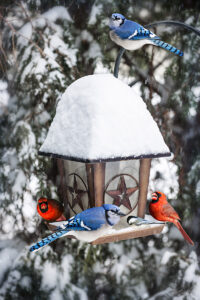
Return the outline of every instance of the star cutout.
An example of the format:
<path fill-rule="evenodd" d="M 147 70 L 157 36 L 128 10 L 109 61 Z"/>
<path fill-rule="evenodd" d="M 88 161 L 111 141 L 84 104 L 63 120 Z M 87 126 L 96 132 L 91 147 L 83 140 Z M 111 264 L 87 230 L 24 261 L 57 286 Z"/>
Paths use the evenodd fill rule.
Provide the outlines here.
<path fill-rule="evenodd" d="M 138 189 L 138 186 L 137 186 L 133 188 L 127 188 L 126 185 L 125 180 L 123 175 L 121 175 L 119 181 L 117 188 L 117 190 L 114 190 L 106 191 L 107 194 L 114 199 L 113 204 L 117 205 L 118 206 L 123 205 L 130 210 L 132 210 L 132 209 L 129 197 Z"/>
<path fill-rule="evenodd" d="M 77 203 L 83 211 L 84 210 L 82 200 L 82 196 L 86 193 L 88 192 L 80 189 L 78 189 L 78 187 L 77 180 L 75 174 L 74 176 L 73 187 L 69 186 L 67 186 L 67 188 L 72 196 L 72 210 Z"/>

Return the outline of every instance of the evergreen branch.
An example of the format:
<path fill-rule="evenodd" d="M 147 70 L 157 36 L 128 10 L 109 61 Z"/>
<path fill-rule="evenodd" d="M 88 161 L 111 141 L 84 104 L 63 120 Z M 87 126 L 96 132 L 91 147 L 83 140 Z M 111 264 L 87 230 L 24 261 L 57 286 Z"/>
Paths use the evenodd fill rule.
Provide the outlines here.
<path fill-rule="evenodd" d="M 14 28 L 14 26 L 2 16 L 1 12 L 0 14 L 0 19 L 1 19 L 5 22 L 12 32 L 12 41 L 14 41 L 14 36 L 17 35 L 22 37 L 35 47 L 36 47 L 40 54 L 42 58 L 46 59 L 48 57 L 52 59 L 55 59 L 49 55 L 45 54 L 42 48 L 30 38 L 30 39 L 22 34 Z M 62 66 L 59 62 L 56 61 L 60 68 L 63 73 L 64 73 L 64 70 Z M 12 43 L 13 45 L 13 42 Z"/>
<path fill-rule="evenodd" d="M 169 55 L 166 55 L 163 59 L 163 60 L 159 62 L 159 63 L 154 66 L 152 70 L 154 71 L 161 66 L 164 62 L 165 61 L 170 57 L 170 53 Z M 134 79 L 129 85 L 131 88 L 133 86 L 141 80 L 139 79 Z"/>
<path fill-rule="evenodd" d="M 46 53 L 45 55 L 43 51 L 34 41 L 33 43 L 33 40 L 28 38 L 15 29 L 13 25 L 4 18 L 0 12 L 0 20 L 1 18 L 4 22 L 5 20 L 5 22 L 13 33 L 22 37 L 28 41 L 30 43 L 36 47 L 40 53 L 43 58 L 45 58 L 46 57 Z"/>
<path fill-rule="evenodd" d="M 127 53 L 125 53 L 124 58 L 126 62 L 127 65 L 133 65 L 136 72 L 141 81 L 149 87 L 150 87 L 150 84 L 154 92 L 155 92 L 163 98 L 166 99 L 168 98 L 168 91 L 165 86 L 154 79 L 149 80 L 149 74 L 143 71 L 135 64 L 132 61 L 128 56 Z"/>

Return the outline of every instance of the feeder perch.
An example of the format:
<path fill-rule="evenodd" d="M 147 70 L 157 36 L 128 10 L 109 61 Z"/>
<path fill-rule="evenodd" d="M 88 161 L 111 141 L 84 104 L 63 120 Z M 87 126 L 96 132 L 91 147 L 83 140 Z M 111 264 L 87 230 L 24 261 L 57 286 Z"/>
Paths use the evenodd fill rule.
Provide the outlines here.
<path fill-rule="evenodd" d="M 60 178 L 64 178 L 65 197 L 64 204 L 72 216 L 90 207 L 99 206 L 105 203 L 112 203 L 120 206 L 121 211 L 127 214 L 115 227 L 110 230 L 106 236 L 101 236 L 91 242 L 94 244 L 98 244 L 145 236 L 162 232 L 164 224 L 133 227 L 127 224 L 126 220 L 128 215 L 135 215 L 143 218 L 145 214 L 151 159 L 153 158 L 170 156 L 171 154 L 156 124 L 141 97 L 136 94 L 134 90 L 120 80 L 109 74 L 85 76 L 77 80 L 68 87 L 57 106 L 56 114 L 50 127 L 46 138 L 38 154 L 56 158 L 60 167 Z"/>

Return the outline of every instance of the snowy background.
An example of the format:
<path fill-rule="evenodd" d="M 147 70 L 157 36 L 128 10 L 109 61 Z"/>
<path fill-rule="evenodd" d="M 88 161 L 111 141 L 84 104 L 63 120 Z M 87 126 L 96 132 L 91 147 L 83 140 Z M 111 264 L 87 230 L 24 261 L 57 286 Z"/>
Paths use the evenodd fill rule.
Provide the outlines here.
<path fill-rule="evenodd" d="M 63 198 L 56 180 L 58 169 L 56 161 L 38 156 L 38 151 L 45 139 L 48 129 L 55 114 L 56 107 L 67 87 L 75 80 L 86 75 L 112 73 L 115 61 L 119 48 L 109 40 L 108 19 L 112 12 L 121 12 L 127 17 L 144 25 L 158 20 L 175 19 L 200 29 L 199 13 L 200 7 L 196 1 L 143 0 L 140 4 L 134 1 L 93 1 L 30 0 L 28 1 L 2 1 L 0 9 L 1 24 L 0 47 L 0 179 L 0 299 L 122 299 L 176 299 L 198 299 L 200 291 L 199 247 L 200 233 L 200 116 L 199 59 L 200 39 L 195 34 L 177 27 L 161 26 L 151 29 L 164 40 L 184 51 L 184 58 L 179 58 L 163 50 L 147 46 L 135 52 L 126 52 L 122 60 L 119 77 L 124 82 L 128 84 L 142 97 L 160 129 L 167 144 L 174 155 L 172 159 L 160 158 L 152 161 L 148 199 L 152 190 L 158 189 L 166 193 L 170 202 L 181 216 L 183 226 L 196 244 L 193 248 L 186 244 L 176 228 L 169 224 L 161 235 L 132 240 L 101 246 L 91 246 L 85 243 L 62 239 L 34 254 L 27 252 L 31 243 L 48 234 L 47 228 L 36 213 L 36 200 L 42 195 L 58 199 Z"/>

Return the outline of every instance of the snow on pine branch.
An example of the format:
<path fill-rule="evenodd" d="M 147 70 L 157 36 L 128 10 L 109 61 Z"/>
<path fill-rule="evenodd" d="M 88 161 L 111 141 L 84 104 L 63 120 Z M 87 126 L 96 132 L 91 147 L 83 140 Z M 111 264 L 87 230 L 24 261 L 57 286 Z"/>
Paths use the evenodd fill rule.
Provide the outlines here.
<path fill-rule="evenodd" d="M 20 5 L 15 7 L 7 16 L 4 20 L 4 39 L 7 34 L 6 42 L 10 41 L 10 50 L 6 53 L 9 62 L 8 75 L 15 96 L 9 97 L 4 91 L 4 101 L 2 105 L 6 105 L 7 115 L 5 132 L 9 130 L 10 134 L 6 134 L 3 142 L 5 146 L 3 149 L 0 176 L 2 184 L 0 189 L 3 208 L 0 212 L 1 216 L 6 213 L 1 223 L 4 234 L 9 234 L 14 235 L 16 231 L 23 231 L 34 232 L 36 217 L 35 201 L 37 198 L 37 193 L 48 189 L 50 194 L 54 193 L 55 188 L 52 183 L 48 184 L 46 175 L 40 159 L 37 154 L 38 148 L 38 143 L 43 142 L 48 127 L 48 123 L 54 113 L 56 103 L 62 95 L 62 91 L 74 80 L 74 69 L 76 66 L 76 60 L 77 48 L 73 44 L 73 37 L 69 31 L 71 19 L 66 8 L 57 6 L 49 10 L 42 14 L 37 13 L 33 16 L 24 3 L 20 2 Z"/>

